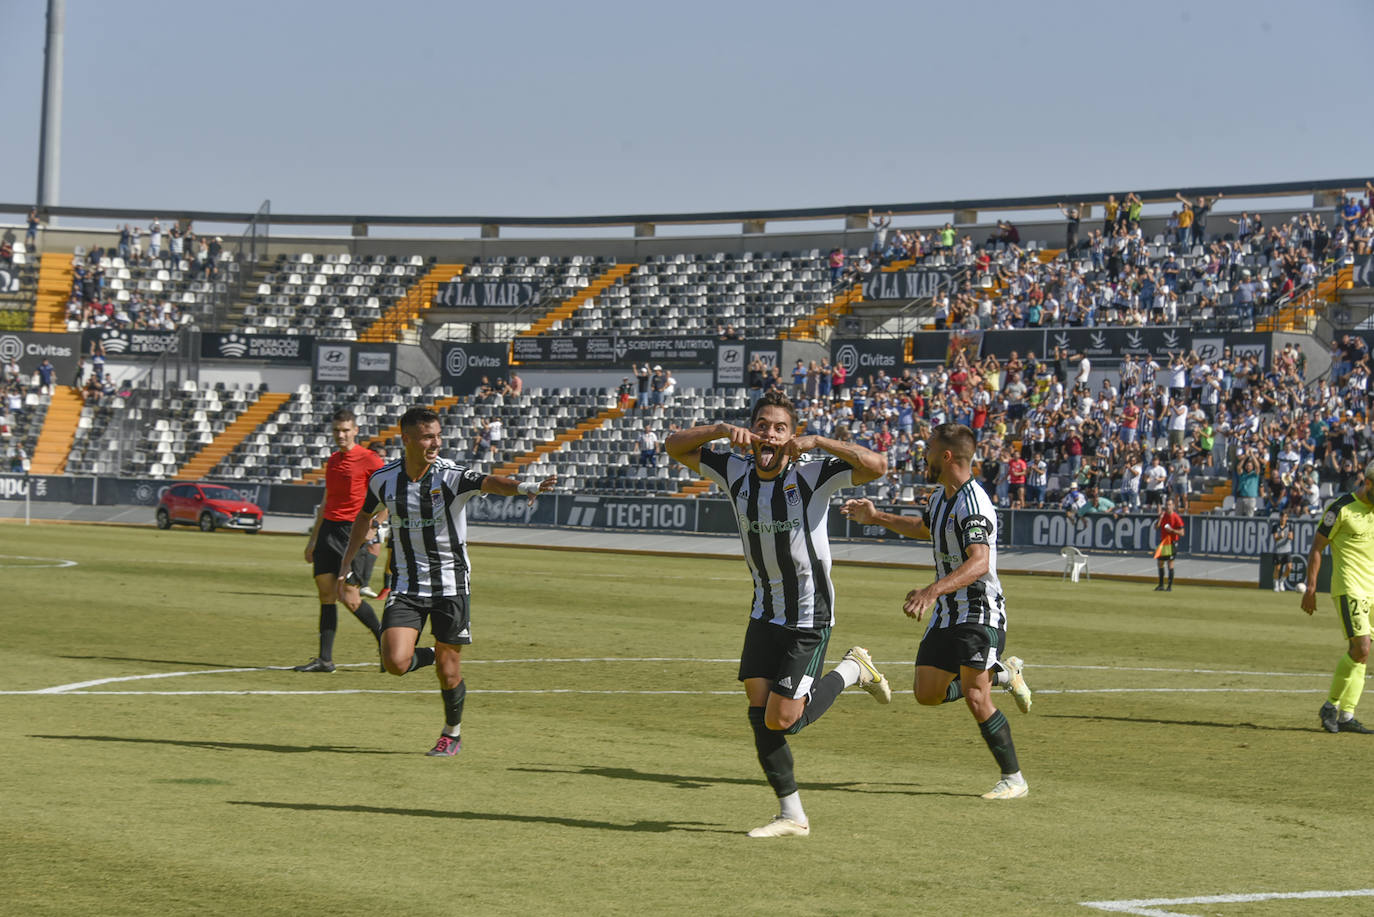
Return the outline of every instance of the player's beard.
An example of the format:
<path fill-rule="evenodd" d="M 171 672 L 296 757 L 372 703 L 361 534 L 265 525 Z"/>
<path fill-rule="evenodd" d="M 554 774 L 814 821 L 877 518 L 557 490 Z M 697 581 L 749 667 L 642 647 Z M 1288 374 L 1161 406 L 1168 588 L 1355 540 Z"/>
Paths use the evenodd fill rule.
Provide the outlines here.
<path fill-rule="evenodd" d="M 926 482 L 930 484 L 935 484 L 939 483 L 939 479 L 942 471 L 934 462 L 927 462 L 925 474 Z"/>

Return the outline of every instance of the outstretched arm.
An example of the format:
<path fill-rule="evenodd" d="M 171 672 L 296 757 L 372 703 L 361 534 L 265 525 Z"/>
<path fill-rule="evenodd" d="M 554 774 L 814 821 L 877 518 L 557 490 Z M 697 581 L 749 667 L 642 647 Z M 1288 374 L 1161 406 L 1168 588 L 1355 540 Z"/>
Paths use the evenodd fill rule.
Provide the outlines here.
<path fill-rule="evenodd" d="M 722 422 L 694 427 L 671 434 L 664 442 L 665 451 L 675 460 L 696 471 L 700 472 L 700 458 L 702 446 L 716 439 L 729 438 L 732 445 L 746 451 L 751 449 L 757 437 L 751 432 L 741 427 Z"/>
<path fill-rule="evenodd" d="M 808 435 L 795 438 L 787 444 L 787 453 L 793 461 L 799 460 L 800 456 L 814 448 L 819 448 L 849 464 L 853 468 L 852 481 L 855 485 L 863 484 L 881 477 L 887 473 L 887 460 L 885 455 L 871 450 L 852 442 L 846 442 L 813 435 Z"/>
<path fill-rule="evenodd" d="M 923 589 L 914 589 L 909 592 L 903 606 L 904 613 L 909 617 L 921 620 L 925 612 L 935 605 L 940 596 L 955 592 L 968 586 L 987 573 L 990 563 L 990 547 L 986 544 L 970 544 L 967 549 L 967 559 L 949 574 Z"/>
<path fill-rule="evenodd" d="M 878 525 L 896 534 L 918 539 L 929 539 L 930 532 L 922 517 L 901 515 L 878 510 L 869 499 L 852 499 L 846 501 L 841 508 L 842 513 L 856 523 L 864 525 Z"/>

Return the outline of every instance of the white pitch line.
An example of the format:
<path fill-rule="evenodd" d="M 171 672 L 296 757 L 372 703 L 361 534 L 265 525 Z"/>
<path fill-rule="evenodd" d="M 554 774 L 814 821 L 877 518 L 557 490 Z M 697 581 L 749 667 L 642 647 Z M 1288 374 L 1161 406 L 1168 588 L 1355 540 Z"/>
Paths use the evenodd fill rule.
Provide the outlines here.
<path fill-rule="evenodd" d="M 118 693 L 114 692 L 96 692 L 85 690 L 110 684 L 210 674 L 229 674 L 266 671 L 291 671 L 291 666 L 261 666 L 177 671 L 102 678 L 25 691 L 0 691 L 0 695 L 60 695 L 78 693 Z M 468 665 L 624 663 L 657 663 L 734 664 L 734 658 L 665 657 L 537 657 L 512 659 L 475 659 L 466 661 Z M 1032 668 L 1099 671 L 1130 671 L 1178 674 L 1325 678 L 1324 673 L 1280 673 L 1234 670 L 1187 669 L 1156 667 L 1130 667 L 1062 665 L 1040 665 Z M 1162 688 L 1042 689 L 1037 693 L 1046 694 L 1141 693 L 1308 693 L 1297 689 L 1187 688 L 1166 687 Z M 216 692 L 126 692 L 132 694 L 192 694 Z M 373 666 L 371 662 L 339 663 L 340 668 Z M 880 662 L 885 666 L 907 665 L 907 662 Z M 307 691 L 284 691 L 279 693 L 314 693 Z M 320 693 L 342 693 L 334 690 Z M 254 693 L 250 692 L 221 692 L 226 693 Z"/>
<path fill-rule="evenodd" d="M 1112 913 L 1134 915 L 1138 917 L 1199 917 L 1172 910 L 1165 911 L 1158 908 L 1197 904 L 1248 903 L 1275 900 L 1301 900 L 1358 897 L 1374 897 L 1374 889 L 1332 890 L 1319 890 L 1306 892 L 1234 894 L 1168 899 L 1151 899 L 1079 902 L 1081 905 Z"/>
<path fill-rule="evenodd" d="M 45 561 L 48 563 L 38 564 L 14 564 L 0 563 L 0 568 L 33 569 L 45 569 L 74 567 L 78 565 L 76 561 L 57 558 L 16 555 L 0 554 L 0 559 Z"/>

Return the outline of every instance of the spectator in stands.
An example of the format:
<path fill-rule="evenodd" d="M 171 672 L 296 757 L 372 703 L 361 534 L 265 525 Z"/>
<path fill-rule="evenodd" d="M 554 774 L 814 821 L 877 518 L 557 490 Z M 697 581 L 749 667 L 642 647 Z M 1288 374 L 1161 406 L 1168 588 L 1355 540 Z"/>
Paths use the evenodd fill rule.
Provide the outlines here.
<path fill-rule="evenodd" d="M 155 260 L 159 258 L 161 253 L 162 233 L 162 228 L 158 218 L 154 217 L 148 228 L 149 240 L 149 244 L 148 253 L 150 258 Z"/>
<path fill-rule="evenodd" d="M 27 226 L 25 240 L 26 249 L 29 251 L 35 251 L 37 244 L 37 237 L 38 231 L 41 221 L 37 208 L 30 209 L 27 215 Z"/>
<path fill-rule="evenodd" d="M 844 273 L 846 256 L 840 248 L 836 247 L 830 251 L 827 261 L 830 273 L 830 280 L 833 285 L 839 283 Z"/>
<path fill-rule="evenodd" d="M 1071 259 L 1074 255 L 1078 247 L 1078 237 L 1080 222 L 1080 213 L 1078 207 L 1066 208 L 1064 204 L 1058 203 L 1058 207 L 1067 219 L 1065 252 L 1067 257 Z"/>
<path fill-rule="evenodd" d="M 667 385 L 667 375 L 661 365 L 654 365 L 650 382 L 650 406 L 662 406 L 665 402 L 665 392 Z"/>
<path fill-rule="evenodd" d="M 628 376 L 622 378 L 622 382 L 617 390 L 619 408 L 623 411 L 629 409 L 635 387 L 630 381 Z"/>
<path fill-rule="evenodd" d="M 37 372 L 39 380 L 39 389 L 41 394 L 48 395 L 53 393 L 54 384 L 55 368 L 47 357 L 44 357 L 37 368 Z"/>
<path fill-rule="evenodd" d="M 650 403 L 649 394 L 652 372 L 647 362 L 638 366 L 632 364 L 632 371 L 636 377 L 637 385 L 637 406 L 641 409 L 646 408 Z"/>
<path fill-rule="evenodd" d="M 887 252 L 887 236 L 893 220 L 893 214 L 891 210 L 884 216 L 875 216 L 871 208 L 868 212 L 868 222 L 873 231 L 871 251 L 876 259 L 882 260 Z"/>
<path fill-rule="evenodd" d="M 643 467 L 653 467 L 657 456 L 659 445 L 659 439 L 650 425 L 645 424 L 637 440 L 639 452 L 639 465 Z"/>
<path fill-rule="evenodd" d="M 512 371 L 508 378 L 508 386 L 512 395 L 517 397 L 521 395 L 523 391 L 523 380 L 516 372 Z"/>

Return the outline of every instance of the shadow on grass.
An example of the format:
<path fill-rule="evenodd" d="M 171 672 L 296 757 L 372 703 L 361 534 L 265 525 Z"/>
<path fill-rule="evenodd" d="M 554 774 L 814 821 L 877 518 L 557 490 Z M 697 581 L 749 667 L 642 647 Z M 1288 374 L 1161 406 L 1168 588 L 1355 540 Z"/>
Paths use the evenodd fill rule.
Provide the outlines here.
<path fill-rule="evenodd" d="M 544 765 L 512 767 L 507 769 L 516 772 L 583 775 L 616 779 L 669 784 L 678 789 L 701 789 L 720 784 L 757 786 L 763 778 L 712 777 L 643 772 L 628 768 L 596 766 L 574 766 Z M 960 797 L 968 794 L 916 789 L 917 784 L 867 781 L 824 782 L 806 781 L 800 787 L 808 791 L 834 791 L 884 795 L 888 794 L 918 796 L 945 796 Z"/>
<path fill-rule="evenodd" d="M 161 745 L 221 751 L 257 751 L 286 754 L 303 753 L 322 753 L 382 755 L 412 754 L 407 752 L 389 750 L 361 748 L 353 746 L 323 745 L 302 746 L 206 740 L 180 740 L 90 735 L 29 735 L 30 738 L 59 740 Z"/>
<path fill-rule="evenodd" d="M 399 816 L 526 824 L 555 825 L 574 828 L 653 833 L 681 832 L 739 834 L 707 822 L 673 821 L 641 821 L 626 823 L 618 823 L 549 815 L 530 815 L 511 813 L 460 811 L 402 808 L 377 806 L 271 802 L 264 801 L 227 800 L 227 804 L 309 812 L 333 812 L 353 814 L 390 815 Z"/>
<path fill-rule="evenodd" d="M 90 655 L 58 655 L 58 659 L 128 662 L 185 666 L 201 666 L 211 668 L 263 668 L 260 662 L 245 663 L 208 662 L 201 660 L 178 660 L 112 656 Z"/>
<path fill-rule="evenodd" d="M 1261 731 L 1281 731 L 1304 732 L 1320 731 L 1319 727 L 1261 725 L 1255 723 L 1234 721 L 1221 722 L 1143 717 L 1109 716 L 1105 715 L 1037 713 L 1037 718 L 1056 718 L 1092 721 L 1115 722 L 1157 725 L 1184 726 L 1226 729 L 1237 729 Z"/>

